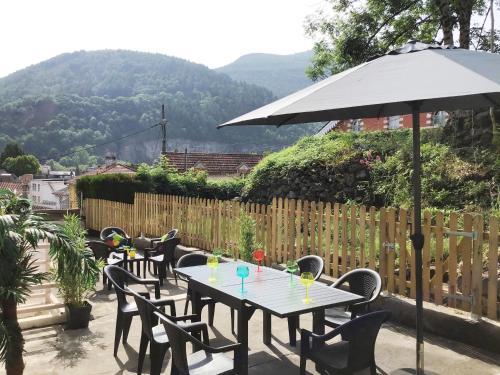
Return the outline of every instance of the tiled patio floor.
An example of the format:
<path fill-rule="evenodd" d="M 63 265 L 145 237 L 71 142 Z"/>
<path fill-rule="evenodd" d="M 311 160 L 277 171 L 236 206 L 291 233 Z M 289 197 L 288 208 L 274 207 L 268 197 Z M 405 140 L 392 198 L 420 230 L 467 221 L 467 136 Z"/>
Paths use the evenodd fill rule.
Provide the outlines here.
<path fill-rule="evenodd" d="M 26 331 L 25 375 L 44 375 L 67 374 L 73 375 L 114 374 L 135 374 L 140 333 L 140 321 L 138 317 L 134 318 L 127 345 L 121 345 L 117 357 L 113 357 L 112 353 L 116 311 L 116 304 L 114 292 L 105 290 L 99 285 L 99 290 L 92 299 L 94 319 L 88 330 L 66 331 L 60 326 L 55 326 Z M 427 334 L 425 349 L 426 368 L 434 373 L 446 375 L 464 374 L 469 375 L 489 375 L 500 374 L 500 359 L 498 355 Z M 287 345 L 288 333 L 286 321 L 273 317 L 273 338 L 271 346 L 265 346 L 262 342 L 262 315 L 258 310 L 250 322 L 250 351 L 249 356 L 250 374 L 298 374 L 299 346 L 292 348 Z M 412 330 L 391 324 L 386 324 L 380 332 L 376 348 L 376 358 L 381 374 L 391 374 L 400 368 L 413 367 L 415 359 L 415 341 Z M 210 332 L 213 345 L 219 345 L 235 339 L 230 330 L 229 308 L 217 303 L 214 329 Z M 184 304 L 185 283 L 177 287 L 168 284 L 162 291 L 163 295 L 177 298 L 177 311 L 182 313 Z M 311 316 L 304 316 L 301 320 L 301 325 L 306 328 L 311 328 Z M 170 373 L 168 352 L 165 362 L 164 374 Z M 149 361 L 146 357 L 143 374 L 149 373 Z M 316 374 L 313 364 L 308 363 L 308 371 L 312 374 Z"/>

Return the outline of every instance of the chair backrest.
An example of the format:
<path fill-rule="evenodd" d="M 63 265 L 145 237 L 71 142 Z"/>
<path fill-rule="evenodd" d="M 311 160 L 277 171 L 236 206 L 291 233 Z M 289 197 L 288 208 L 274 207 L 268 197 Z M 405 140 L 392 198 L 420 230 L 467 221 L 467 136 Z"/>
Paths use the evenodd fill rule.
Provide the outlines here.
<path fill-rule="evenodd" d="M 301 258 L 296 261 L 299 267 L 300 273 L 307 272 L 311 272 L 314 276 L 314 280 L 318 280 L 323 272 L 324 264 L 323 260 L 321 257 L 314 255 L 309 255 Z"/>
<path fill-rule="evenodd" d="M 103 241 L 105 241 L 107 236 L 114 232 L 125 238 L 129 238 L 129 237 L 125 231 L 121 228 L 117 227 L 107 227 L 103 229 L 102 229 L 100 233 L 100 239 Z"/>
<path fill-rule="evenodd" d="M 361 269 L 356 269 L 349 272 L 340 277 L 332 286 L 333 287 L 337 288 L 348 282 L 350 292 L 363 296 L 366 301 L 372 302 L 380 295 L 382 284 L 382 282 L 379 274 L 373 270 L 365 268 L 359 268 Z"/>
<path fill-rule="evenodd" d="M 163 262 L 168 262 L 174 259 L 175 251 L 176 246 L 180 243 L 180 239 L 178 238 L 171 238 L 163 242 L 159 242 L 158 245 L 157 249 L 159 254 L 163 254 L 164 255 Z"/>
<path fill-rule="evenodd" d="M 177 268 L 186 267 L 197 266 L 206 265 L 208 257 L 204 254 L 196 253 L 190 253 L 192 254 L 187 254 L 180 257 L 178 261 L 176 266 Z"/>
<path fill-rule="evenodd" d="M 156 314 L 155 316 L 155 312 L 159 313 L 159 309 L 154 306 L 150 301 L 133 291 L 129 289 L 127 290 L 133 294 L 141 320 L 143 333 L 147 336 L 150 341 L 154 340 L 153 329 L 158 323 L 158 319 Z"/>
<path fill-rule="evenodd" d="M 171 346 L 172 356 L 172 364 L 174 364 L 179 374 L 184 375 L 190 374 L 189 373 L 187 358 L 187 354 L 186 350 L 187 342 L 193 342 L 194 338 L 186 331 L 174 322 L 173 322 L 166 317 L 160 314 L 156 314 L 156 315 L 164 326 Z"/>
<path fill-rule="evenodd" d="M 176 228 L 173 229 L 168 232 L 167 231 L 166 238 L 169 239 L 174 238 L 176 237 L 178 233 L 178 229 L 174 229 Z"/>
<path fill-rule="evenodd" d="M 88 245 L 92 251 L 94 256 L 97 260 L 104 260 L 108 258 L 111 251 L 112 251 L 106 243 L 102 241 L 94 240 L 88 241 Z"/>
<path fill-rule="evenodd" d="M 349 341 L 348 366 L 351 372 L 356 372 L 365 369 L 373 362 L 374 354 L 375 344 L 381 325 L 388 320 L 391 314 L 389 311 L 378 311 L 363 315 L 348 322 L 340 327 L 343 341 Z"/>
<path fill-rule="evenodd" d="M 113 265 L 109 265 L 104 267 L 104 271 L 109 281 L 113 284 L 114 288 L 117 298 L 119 309 L 123 306 L 128 303 L 126 297 L 126 295 L 130 293 L 125 290 L 126 286 L 126 282 L 129 278 L 130 273 L 126 270 L 120 267 Z"/>

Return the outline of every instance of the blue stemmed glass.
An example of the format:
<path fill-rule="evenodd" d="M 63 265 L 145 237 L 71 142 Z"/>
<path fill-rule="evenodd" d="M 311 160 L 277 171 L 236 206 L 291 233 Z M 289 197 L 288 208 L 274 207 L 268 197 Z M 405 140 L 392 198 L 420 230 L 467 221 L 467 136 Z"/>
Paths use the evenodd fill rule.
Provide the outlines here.
<path fill-rule="evenodd" d="M 246 292 L 246 290 L 244 288 L 244 279 L 248 277 L 249 275 L 249 267 L 244 265 L 239 265 L 241 266 L 237 266 L 237 268 L 236 272 L 237 276 L 241 278 L 241 294 L 247 293 Z"/>

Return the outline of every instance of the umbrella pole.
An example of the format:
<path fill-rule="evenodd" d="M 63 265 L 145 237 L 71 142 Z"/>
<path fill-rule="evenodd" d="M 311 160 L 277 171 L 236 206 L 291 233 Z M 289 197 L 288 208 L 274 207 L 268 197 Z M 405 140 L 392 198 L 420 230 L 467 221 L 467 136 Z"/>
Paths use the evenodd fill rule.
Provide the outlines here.
<path fill-rule="evenodd" d="M 424 243 L 424 239 L 421 228 L 421 166 L 420 143 L 420 123 L 419 119 L 420 113 L 420 102 L 412 102 L 412 117 L 413 123 L 412 127 L 413 133 L 413 167 L 412 184 L 414 199 L 414 232 L 411 237 L 412 242 L 415 253 L 415 260 L 416 302 L 416 371 L 417 375 L 424 375 L 424 351 L 423 328 L 423 301 L 422 278 L 422 251 Z"/>

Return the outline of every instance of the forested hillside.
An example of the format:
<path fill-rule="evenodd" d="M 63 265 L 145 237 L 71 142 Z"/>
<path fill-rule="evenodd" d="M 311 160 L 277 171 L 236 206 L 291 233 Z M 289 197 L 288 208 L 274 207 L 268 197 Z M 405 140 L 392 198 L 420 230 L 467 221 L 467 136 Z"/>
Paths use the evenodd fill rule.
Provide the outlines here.
<path fill-rule="evenodd" d="M 0 149 L 9 141 L 18 141 L 27 152 L 36 154 L 41 160 L 52 159 L 58 160 L 76 147 L 110 142 L 107 146 L 93 149 L 89 152 L 102 155 L 105 151 L 117 151 L 119 157 L 133 160 L 146 160 L 152 156 L 152 146 L 158 139 L 158 129 L 145 131 L 130 139 L 112 142 L 125 135 L 146 129 L 159 122 L 161 103 L 166 105 L 169 139 L 217 142 L 223 144 L 255 144 L 262 150 L 290 144 L 307 132 L 307 128 L 297 127 L 277 130 L 265 127 L 215 130 L 216 125 L 271 101 L 275 98 L 270 91 L 257 86 L 232 80 L 227 75 L 215 72 L 204 66 L 164 55 L 126 51 L 78 52 L 63 54 L 0 79 Z"/>
<path fill-rule="evenodd" d="M 255 84 L 266 88 L 273 92 L 277 97 L 282 97 L 307 86 L 311 84 L 311 80 L 307 77 L 305 71 L 311 60 L 313 54 L 312 50 L 288 55 L 280 55 L 260 53 L 246 55 L 239 58 L 232 63 L 216 70 L 227 74 L 235 80 Z"/>

